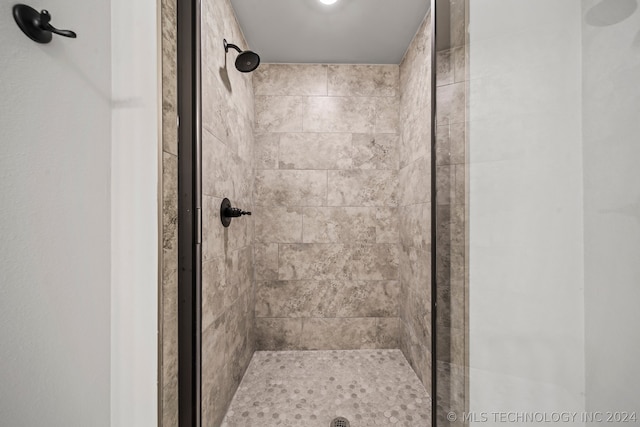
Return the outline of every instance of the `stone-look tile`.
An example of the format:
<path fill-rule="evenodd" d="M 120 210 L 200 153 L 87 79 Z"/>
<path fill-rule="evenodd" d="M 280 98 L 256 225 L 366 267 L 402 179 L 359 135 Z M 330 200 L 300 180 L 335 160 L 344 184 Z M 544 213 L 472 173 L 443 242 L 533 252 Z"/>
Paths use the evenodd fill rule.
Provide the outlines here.
<path fill-rule="evenodd" d="M 451 164 L 465 164 L 466 141 L 465 131 L 466 133 L 466 123 L 455 123 L 450 125 L 450 156 Z"/>
<path fill-rule="evenodd" d="M 463 164 L 457 164 L 452 172 L 454 181 L 453 190 L 451 197 L 454 204 L 458 206 L 465 206 L 466 202 L 466 197 L 465 193 L 466 189 L 466 166 Z"/>
<path fill-rule="evenodd" d="M 255 133 L 255 149 L 256 169 L 278 169 L 278 152 L 280 137 L 280 133 Z"/>
<path fill-rule="evenodd" d="M 304 208 L 303 243 L 350 243 L 354 242 L 373 243 L 396 243 L 398 239 L 398 233 L 395 208 L 373 207 L 321 207 L 317 208 Z"/>
<path fill-rule="evenodd" d="M 399 170 L 399 205 L 406 206 L 422 203 L 428 203 L 431 199 L 431 167 L 429 159 L 425 158 L 421 158 Z"/>
<path fill-rule="evenodd" d="M 239 166 L 240 160 L 237 156 L 233 154 L 232 150 L 211 134 L 205 130 L 202 134 L 202 190 L 204 195 L 213 196 L 220 198 L 228 197 L 232 199 L 236 198 L 234 178 L 234 169 Z"/>
<path fill-rule="evenodd" d="M 225 258 L 219 257 L 202 263 L 202 329 L 205 330 L 215 319 L 224 313 L 224 310 L 230 306 L 234 298 L 228 286 L 225 264 Z M 235 294 L 237 297 L 237 290 Z"/>
<path fill-rule="evenodd" d="M 234 295 L 239 295 L 252 288 L 254 275 L 253 264 L 253 250 L 251 246 L 246 246 L 248 247 L 234 251 L 225 260 L 227 273 L 226 280 L 233 300 Z"/>
<path fill-rule="evenodd" d="M 177 139 L 177 35 L 176 12 L 176 0 L 163 0 L 162 3 L 162 73 L 162 141 L 163 151 L 176 155 L 178 154 Z"/>
<path fill-rule="evenodd" d="M 401 286 L 399 309 L 401 322 L 400 347 L 416 373 L 426 387 L 431 387 L 431 316 L 430 312 L 431 274 L 431 128 L 431 93 L 430 16 L 427 16 L 411 44 L 400 67 L 400 79 L 401 83 L 400 106 L 401 139 L 399 154 L 400 167 L 399 176 L 399 229 L 401 252 L 399 260 L 399 274 Z M 450 57 L 441 54 L 437 59 L 440 71 L 437 83 L 452 80 Z M 436 146 L 440 153 L 448 151 L 448 130 L 439 134 Z"/>
<path fill-rule="evenodd" d="M 398 208 L 379 208 L 376 209 L 376 243 L 399 243 L 398 212 Z"/>
<path fill-rule="evenodd" d="M 400 167 L 403 167 L 421 157 L 427 156 L 430 151 L 431 143 L 431 68 L 430 45 L 430 18 L 426 17 L 418 32 L 411 43 L 400 66 L 400 84 L 401 88 L 400 101 L 401 142 L 399 151 Z"/>
<path fill-rule="evenodd" d="M 255 96 L 255 130 L 261 132 L 298 132 L 302 131 L 303 115 L 303 98 L 299 96 Z"/>
<path fill-rule="evenodd" d="M 321 350 L 356 349 L 375 348 L 376 318 L 304 318 L 301 339 L 301 348 L 309 350 Z"/>
<path fill-rule="evenodd" d="M 178 239 L 178 158 L 170 153 L 162 153 L 162 160 L 162 316 L 162 364 L 161 379 L 163 388 L 162 393 L 162 414 L 164 420 L 170 424 L 177 420 L 178 395 Z"/>
<path fill-rule="evenodd" d="M 407 206 L 403 206 L 398 209 L 399 234 L 400 242 L 403 247 L 411 247 L 426 248 L 431 242 L 431 203 L 421 203 L 415 205 Z"/>
<path fill-rule="evenodd" d="M 202 413 L 204 425 L 218 425 L 224 416 L 227 406 L 232 398 L 235 390 L 231 384 L 230 371 L 226 362 L 225 339 L 225 329 L 226 317 L 223 315 L 215 319 L 217 320 L 202 331 Z"/>
<path fill-rule="evenodd" d="M 277 159 L 269 149 L 269 141 L 254 142 L 254 125 L 255 107 L 251 76 L 226 69 L 222 41 L 225 37 L 243 47 L 247 46 L 229 1 L 203 2 L 202 60 L 203 64 L 202 112 L 203 142 L 202 162 L 203 172 L 203 316 L 202 405 L 203 425 L 219 425 L 240 381 L 254 348 L 253 319 L 253 245 L 254 221 L 252 217 L 235 218 L 230 228 L 223 228 L 219 217 L 221 198 L 228 197 L 234 205 L 253 212 L 253 188 L 257 158 L 263 159 L 259 165 L 277 167 Z M 277 150 L 277 141 L 272 146 Z"/>
<path fill-rule="evenodd" d="M 396 65 L 330 65 L 328 68 L 328 96 L 368 96 L 391 97 L 396 96 L 399 90 L 399 67 Z"/>
<path fill-rule="evenodd" d="M 350 281 L 328 280 L 323 281 L 307 280 L 305 281 L 274 281 L 258 282 L 256 290 L 256 317 L 290 317 L 294 318 L 299 317 L 398 317 L 399 281 Z"/>
<path fill-rule="evenodd" d="M 282 206 L 274 206 L 270 207 L 256 207 L 252 216 L 255 218 L 255 230 L 257 242 L 279 243 L 298 243 L 302 242 L 303 228 L 303 208 Z"/>
<path fill-rule="evenodd" d="M 450 134 L 450 125 L 443 125 L 441 126 L 437 126 L 436 131 L 436 163 L 438 166 L 443 165 L 451 165 L 451 157 Z"/>
<path fill-rule="evenodd" d="M 299 349 L 301 344 L 302 328 L 302 319 L 286 318 L 261 318 L 257 317 L 255 320 L 256 324 L 256 346 L 257 350 L 284 350 Z"/>
<path fill-rule="evenodd" d="M 278 276 L 278 244 L 264 244 L 256 242 L 254 246 L 255 277 L 256 281 L 271 280 L 277 280 Z"/>
<path fill-rule="evenodd" d="M 225 240 L 225 229 L 221 223 L 219 211 L 222 199 L 211 197 L 205 195 L 202 199 L 202 204 L 203 208 L 202 215 L 202 258 L 204 263 L 215 258 L 225 257 L 229 251 L 228 236 Z"/>
<path fill-rule="evenodd" d="M 398 276 L 398 247 L 394 244 L 376 244 L 372 245 L 362 244 L 282 244 L 279 249 L 279 280 L 314 280 L 336 279 L 381 280 L 395 280 Z"/>
<path fill-rule="evenodd" d="M 399 150 L 400 168 L 404 167 L 408 164 L 422 157 L 426 157 L 430 155 L 431 139 L 431 129 L 430 108 L 424 105 L 431 100 L 425 99 L 421 106 L 406 112 L 407 106 L 403 103 L 401 109 L 401 121 L 403 125 L 401 128 L 401 138 Z"/>
<path fill-rule="evenodd" d="M 436 335 L 437 341 L 436 346 L 437 360 L 440 361 L 452 363 L 463 366 L 465 362 L 464 358 L 465 352 L 465 342 L 464 338 L 465 334 L 464 330 L 448 328 L 440 326 Z"/>
<path fill-rule="evenodd" d="M 266 170 L 256 172 L 255 185 L 255 195 L 254 199 L 257 206 L 321 206 L 326 205 L 327 189 L 327 171 L 305 170 Z"/>
<path fill-rule="evenodd" d="M 438 166 L 436 169 L 436 201 L 437 205 L 447 205 L 451 203 L 455 194 L 455 166 Z"/>
<path fill-rule="evenodd" d="M 348 133 L 286 133 L 281 135 L 279 147 L 279 169 L 350 169 L 352 164 L 352 136 Z"/>
<path fill-rule="evenodd" d="M 353 170 L 351 171 L 328 171 L 328 193 L 327 204 L 330 206 L 397 206 L 398 200 L 398 172 L 391 170 L 382 171 L 366 170 Z"/>
<path fill-rule="evenodd" d="M 261 64 L 259 68 L 253 73 L 253 83 L 256 96 L 267 95 L 277 96 L 288 95 L 327 96 L 327 65 L 321 65 L 274 64 Z"/>
<path fill-rule="evenodd" d="M 450 283 L 439 284 L 436 295 L 438 307 L 437 325 L 460 330 L 464 329 L 464 323 L 465 319 L 464 310 L 465 305 L 464 298 L 464 289 L 461 281 L 456 285 L 454 281 Z"/>
<path fill-rule="evenodd" d="M 240 295 L 226 315 L 225 330 L 225 348 L 227 361 L 233 361 L 233 363 L 227 365 L 230 370 L 231 378 L 235 388 L 239 384 L 245 371 L 254 350 L 253 343 L 248 342 L 249 330 L 253 325 L 248 293 L 246 292 Z"/>
<path fill-rule="evenodd" d="M 376 98 L 354 97 L 307 97 L 304 101 L 303 128 L 305 132 L 342 132 L 365 133 L 374 131 L 376 118 Z M 293 132 L 298 130 L 287 130 Z"/>
<path fill-rule="evenodd" d="M 465 61 L 466 50 L 465 46 L 460 46 L 452 49 L 452 59 L 454 75 L 454 83 L 462 82 L 466 80 L 466 76 Z"/>
<path fill-rule="evenodd" d="M 376 348 L 385 349 L 395 349 L 399 348 L 401 320 L 397 317 L 381 317 L 377 318 L 376 329 Z"/>
<path fill-rule="evenodd" d="M 261 242 L 254 245 L 256 278 L 261 283 L 255 297 L 258 314 L 257 323 L 257 338 L 260 346 L 273 349 L 304 348 L 301 338 L 302 321 L 320 317 L 334 319 L 336 326 L 344 323 L 340 316 L 377 316 L 360 335 L 367 338 L 358 345 L 381 348 L 397 347 L 400 325 L 395 306 L 388 303 L 382 283 L 398 283 L 399 241 L 397 202 L 398 163 L 400 139 L 399 116 L 398 66 L 335 66 L 324 67 L 332 82 L 320 73 L 322 66 L 308 70 L 301 66 L 284 66 L 284 72 L 276 73 L 277 66 L 265 68 L 264 75 L 254 74 L 256 85 L 256 117 L 260 123 L 262 111 L 268 108 L 268 125 L 257 124 L 255 162 L 259 170 L 256 174 L 254 200 L 261 208 L 255 209 L 256 239 Z M 286 126 L 297 123 L 296 108 L 291 115 L 283 107 L 267 105 L 267 98 L 303 98 L 303 129 L 288 130 Z M 299 234 L 298 209 L 302 209 L 302 241 L 310 244 L 294 244 Z M 291 323 L 287 317 L 299 314 L 300 323 Z M 323 84 L 334 92 L 317 94 Z M 371 286 L 367 293 L 361 282 Z M 278 149 L 272 147 L 277 139 Z M 269 208 L 269 214 L 260 214 Z"/>
<path fill-rule="evenodd" d="M 399 165 L 398 160 L 398 152 L 400 137 L 396 134 L 353 134 L 352 147 L 353 145 L 353 168 L 358 169 L 397 170 Z"/>
<path fill-rule="evenodd" d="M 453 65 L 452 50 L 445 50 L 437 53 L 436 58 L 436 86 L 442 86 L 454 83 L 454 74 Z"/>
<path fill-rule="evenodd" d="M 400 133 L 399 97 L 380 97 L 375 99 L 376 106 L 375 133 Z"/>
<path fill-rule="evenodd" d="M 437 385 L 437 397 L 438 411 L 437 415 L 439 421 L 437 425 L 461 427 L 465 425 L 458 419 L 455 423 L 451 423 L 446 419 L 446 415 L 450 412 L 463 413 L 465 408 L 465 367 L 443 361 L 438 360 L 436 365 Z"/>
<path fill-rule="evenodd" d="M 431 400 L 426 390 L 400 351 L 394 350 L 312 351 L 256 352 L 235 397 L 223 422 L 223 426 L 258 426 L 265 427 L 288 426 L 325 427 L 330 425 L 333 418 L 340 416 L 346 417 L 355 426 L 393 425 L 398 426 L 421 427 L 431 424 Z"/>
<path fill-rule="evenodd" d="M 442 86 L 437 88 L 436 95 L 437 125 L 444 125 L 452 123 L 461 123 L 465 122 L 465 111 L 466 107 L 465 96 L 465 83 L 456 83 L 450 85 Z"/>
<path fill-rule="evenodd" d="M 177 311 L 177 217 L 177 159 L 178 149 L 177 126 L 177 29 L 176 0 L 161 0 L 161 16 L 162 84 L 162 148 L 163 152 L 162 165 L 162 243 L 163 253 L 161 263 L 162 271 L 161 314 L 159 339 L 162 351 L 160 373 L 161 390 L 159 394 L 162 425 L 169 427 L 178 426 Z"/>
<path fill-rule="evenodd" d="M 178 160 L 176 156 L 163 152 L 162 171 L 163 175 L 162 180 L 163 201 L 162 208 L 162 236 L 163 258 L 163 277 L 168 278 L 173 275 L 177 274 L 178 224 Z"/>
<path fill-rule="evenodd" d="M 428 292 L 430 288 L 431 278 L 431 249 L 430 245 L 427 247 L 402 247 L 399 260 L 399 274 L 400 280 L 404 287 L 408 289 L 416 289 L 420 287 L 424 288 L 424 292 Z"/>

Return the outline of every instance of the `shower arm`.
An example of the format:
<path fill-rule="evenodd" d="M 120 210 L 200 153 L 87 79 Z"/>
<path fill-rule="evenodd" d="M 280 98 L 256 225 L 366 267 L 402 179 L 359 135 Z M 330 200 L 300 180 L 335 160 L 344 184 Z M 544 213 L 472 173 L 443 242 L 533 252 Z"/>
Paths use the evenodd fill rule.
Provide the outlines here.
<path fill-rule="evenodd" d="M 223 39 L 223 40 L 225 51 L 227 54 L 230 47 L 231 48 L 235 49 L 238 53 L 242 53 L 243 52 L 237 45 L 230 43 L 227 42 L 226 39 Z"/>

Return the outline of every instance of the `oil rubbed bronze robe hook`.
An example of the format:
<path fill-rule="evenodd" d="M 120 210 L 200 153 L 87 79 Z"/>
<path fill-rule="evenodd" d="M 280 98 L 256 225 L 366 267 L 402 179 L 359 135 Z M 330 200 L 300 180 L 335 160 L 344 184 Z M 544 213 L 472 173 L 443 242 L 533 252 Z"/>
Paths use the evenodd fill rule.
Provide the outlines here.
<path fill-rule="evenodd" d="M 29 6 L 22 4 L 16 4 L 13 8 L 13 15 L 17 24 L 24 33 L 32 40 L 39 43 L 49 43 L 52 39 L 52 34 L 56 34 L 62 36 L 72 38 L 78 37 L 75 32 L 68 30 L 60 30 L 54 27 L 50 24 L 51 16 L 47 10 L 43 10 L 39 12 Z"/>

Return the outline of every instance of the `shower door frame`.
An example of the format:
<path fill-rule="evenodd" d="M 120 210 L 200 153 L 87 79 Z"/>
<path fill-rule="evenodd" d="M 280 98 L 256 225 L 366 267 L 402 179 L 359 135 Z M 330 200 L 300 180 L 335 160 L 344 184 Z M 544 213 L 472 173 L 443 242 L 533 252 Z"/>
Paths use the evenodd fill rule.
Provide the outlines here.
<path fill-rule="evenodd" d="M 202 239 L 202 170 L 201 155 L 202 151 L 201 114 L 201 30 L 200 26 L 201 12 L 201 0 L 177 0 L 177 65 L 178 133 L 178 348 L 178 418 L 180 427 L 201 427 L 201 354 L 202 278 L 201 273 Z M 431 123 L 430 145 L 431 157 L 431 260 L 431 391 L 432 427 L 437 427 L 437 383 L 436 330 L 437 272 L 435 267 L 437 258 L 436 185 L 436 28 L 436 0 L 430 0 L 431 28 L 431 113 L 429 119 Z"/>
<path fill-rule="evenodd" d="M 436 200 L 437 182 L 436 175 L 437 171 L 436 122 L 436 106 L 437 84 L 436 79 L 437 73 L 436 52 L 437 30 L 437 0 L 430 0 L 431 29 L 430 42 L 431 55 L 430 60 L 431 64 L 430 95 L 431 108 L 430 113 L 430 171 L 431 177 L 430 181 L 431 229 L 431 251 L 430 255 L 431 271 L 431 299 L 431 368 L 431 407 L 432 427 L 437 427 L 438 404 L 437 393 L 437 341 L 436 337 L 437 331 L 437 229 L 437 205 Z"/>
<path fill-rule="evenodd" d="M 202 227 L 201 178 L 201 87 L 200 48 L 200 18 L 201 4 L 200 0 L 177 0 L 177 58 L 178 138 L 178 336 L 178 426 L 183 427 L 201 427 L 201 282 Z"/>

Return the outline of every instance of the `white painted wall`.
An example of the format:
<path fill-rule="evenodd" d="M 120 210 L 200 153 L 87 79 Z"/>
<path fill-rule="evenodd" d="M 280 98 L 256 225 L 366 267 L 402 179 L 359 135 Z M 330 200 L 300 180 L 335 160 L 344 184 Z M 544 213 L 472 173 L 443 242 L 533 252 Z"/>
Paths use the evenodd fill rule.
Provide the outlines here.
<path fill-rule="evenodd" d="M 111 299 L 111 427 L 157 427 L 158 295 L 158 202 L 158 178 L 160 174 L 159 115 L 159 59 L 160 38 L 157 0 L 111 0 L 112 32 L 112 121 L 111 238 L 112 276 Z"/>
<path fill-rule="evenodd" d="M 111 97 L 110 36 L 110 2 L 106 0 L 86 2 L 60 0 L 46 5 L 53 17 L 52 25 L 77 31 L 77 40 L 55 38 L 49 45 L 39 45 L 27 38 L 14 23 L 9 2 L 3 2 L 0 17 L 0 126 L 2 133 L 0 155 L 0 269 L 1 273 L 0 302 L 0 425 L 13 427 L 54 426 L 109 426 L 110 338 L 110 206 Z M 34 2 L 32 6 L 43 9 L 46 3 Z"/>
<path fill-rule="evenodd" d="M 583 5 L 583 134 L 584 138 L 585 284 L 586 366 L 586 405 L 588 411 L 635 411 L 640 414 L 640 347 L 640 311 L 637 306 L 640 298 L 640 171 L 638 164 L 640 157 L 640 9 L 620 22 L 611 18 L 628 16 L 629 1 L 606 1 L 584 0 Z M 629 423 L 606 423 L 610 425 L 629 425 Z"/>
<path fill-rule="evenodd" d="M 472 412 L 521 411 L 582 411 L 584 406 L 583 182 L 581 135 L 581 13 L 579 0 L 543 0 L 533 1 L 485 0 L 470 2 L 470 238 L 470 408 Z M 486 426 L 502 424 L 489 417 L 488 422 L 474 424 Z"/>
<path fill-rule="evenodd" d="M 49 7 L 55 25 L 77 31 L 78 40 L 55 38 L 50 45 L 38 45 L 23 35 L 13 21 L 9 4 L 4 4 L 0 20 L 0 122 L 2 150 L 0 156 L 0 237 L 0 268 L 1 274 L 0 292 L 0 425 L 15 426 L 157 426 L 157 360 L 158 158 L 158 39 L 156 1 L 95 0 L 90 2 L 60 0 L 52 4 L 31 4 L 37 8 Z"/>

